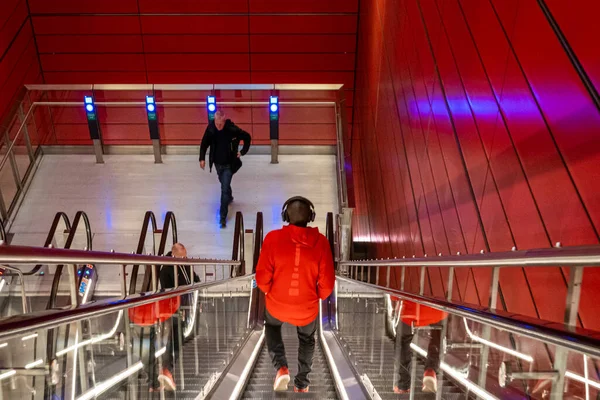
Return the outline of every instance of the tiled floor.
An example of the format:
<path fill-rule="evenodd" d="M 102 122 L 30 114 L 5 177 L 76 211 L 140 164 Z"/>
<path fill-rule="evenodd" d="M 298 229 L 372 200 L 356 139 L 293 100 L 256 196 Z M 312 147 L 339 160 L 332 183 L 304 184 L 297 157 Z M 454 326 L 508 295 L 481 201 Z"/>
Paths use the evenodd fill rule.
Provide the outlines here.
<path fill-rule="evenodd" d="M 111 250 L 130 253 L 136 247 L 145 211 L 154 210 L 160 226 L 166 211 L 173 211 L 176 215 L 180 241 L 186 245 L 190 256 L 212 258 L 230 258 L 235 212 L 242 210 L 246 229 L 254 228 L 257 211 L 264 213 L 265 233 L 281 226 L 280 211 L 282 203 L 292 195 L 304 195 L 315 203 L 317 214 L 316 224 L 324 233 L 326 212 L 336 210 L 335 157 L 322 155 L 296 155 L 280 156 L 280 163 L 272 166 L 268 155 L 250 155 L 243 158 L 244 166 L 234 177 L 232 185 L 235 201 L 230 208 L 228 229 L 221 230 L 217 224 L 220 195 L 220 188 L 215 170 L 211 173 L 200 169 L 197 157 L 169 155 L 163 157 L 163 164 L 154 164 L 152 156 L 111 155 L 105 157 L 105 164 L 96 164 L 93 155 L 45 155 L 11 231 L 15 234 L 13 244 L 42 245 L 56 211 L 64 211 L 72 218 L 77 210 L 84 210 L 89 216 L 94 237 L 93 246 L 95 250 Z M 81 240 L 77 240 L 74 247 L 81 248 L 86 244 Z"/>

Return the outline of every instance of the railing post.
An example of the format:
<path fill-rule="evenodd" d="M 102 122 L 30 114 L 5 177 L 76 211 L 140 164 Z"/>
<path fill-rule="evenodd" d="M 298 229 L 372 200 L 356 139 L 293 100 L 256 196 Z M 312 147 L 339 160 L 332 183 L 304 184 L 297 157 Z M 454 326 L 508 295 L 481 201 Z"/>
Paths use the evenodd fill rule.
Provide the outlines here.
<path fill-rule="evenodd" d="M 390 288 L 391 272 L 391 266 L 389 265 L 387 266 L 386 277 L 386 287 L 389 288 Z"/>
<path fill-rule="evenodd" d="M 499 290 L 499 281 L 500 267 L 492 267 L 492 277 L 490 287 L 489 301 L 488 306 L 490 310 L 496 310 Z M 489 356 L 489 346 L 485 345 L 484 344 L 481 352 L 478 382 L 479 386 L 485 389 L 487 376 L 487 367 Z M 491 327 L 488 325 L 484 325 L 482 331 L 482 338 L 489 341 L 491 334 Z"/>
<path fill-rule="evenodd" d="M 565 314 L 564 319 L 565 325 L 572 329 L 576 328 L 577 324 L 579 304 L 581 295 L 581 289 L 583 277 L 584 267 L 574 267 L 570 268 Z M 555 352 L 554 366 L 553 369 L 558 372 L 558 378 L 552 383 L 551 399 L 562 399 L 565 388 L 565 376 L 568 358 L 568 350 L 562 347 L 557 346 Z"/>
<path fill-rule="evenodd" d="M 28 130 L 27 123 L 25 123 L 25 114 L 23 110 L 23 106 L 22 102 L 19 106 L 18 111 L 19 118 L 23 124 L 24 137 L 28 153 L 30 159 L 30 163 L 34 161 L 34 154 L 33 149 L 31 143 L 30 136 Z M 34 107 L 33 105 L 30 107 Z"/>

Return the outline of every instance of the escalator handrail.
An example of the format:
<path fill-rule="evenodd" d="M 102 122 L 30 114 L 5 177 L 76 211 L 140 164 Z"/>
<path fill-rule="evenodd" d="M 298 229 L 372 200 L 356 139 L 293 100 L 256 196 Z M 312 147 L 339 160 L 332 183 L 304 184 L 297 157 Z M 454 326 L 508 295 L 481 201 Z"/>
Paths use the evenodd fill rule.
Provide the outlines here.
<path fill-rule="evenodd" d="M 99 317 L 127 309 L 157 302 L 179 296 L 191 294 L 197 291 L 230 282 L 249 278 L 244 276 L 215 282 L 206 282 L 183 285 L 177 288 L 163 290 L 151 293 L 140 293 L 131 295 L 124 299 L 108 299 L 95 302 L 91 302 L 75 307 L 40 311 L 25 315 L 17 315 L 0 320 L 0 340 L 5 341 L 29 333 L 44 329 L 51 330 L 56 327 L 77 321 L 83 318 L 90 319 Z M 174 258 L 170 257 L 160 257 L 164 258 Z M 181 259 L 176 262 L 181 263 Z"/>
<path fill-rule="evenodd" d="M 254 238 L 253 264 L 252 273 L 256 273 L 256 268 L 258 264 L 259 259 L 264 237 L 264 227 L 263 212 L 257 212 L 255 231 Z"/>
<path fill-rule="evenodd" d="M 143 265 L 147 264 L 178 265 L 240 265 L 240 261 L 210 259 L 188 258 L 182 258 L 148 255 L 141 255 L 126 253 L 121 253 L 97 251 L 90 251 L 23 246 L 17 246 L 7 245 L 5 246 L 0 246 L 0 264 L 26 264 L 41 263 L 47 265 L 74 264 L 130 265 L 138 264 Z"/>
<path fill-rule="evenodd" d="M 383 294 L 388 294 L 394 296 L 455 315 L 511 333 L 527 337 L 595 357 L 600 357 L 600 337 L 597 332 L 577 327 L 572 327 L 498 310 L 493 311 L 488 308 L 460 302 L 450 302 L 444 299 L 433 297 L 429 297 L 376 285 L 360 282 L 337 275 L 336 280 L 359 285 L 378 290 Z"/>
<path fill-rule="evenodd" d="M 411 267 L 455 267 L 459 268 L 510 267 L 562 267 L 566 266 L 587 267 L 600 267 L 600 245 L 597 246 L 579 246 L 551 248 L 504 252 L 496 252 L 481 254 L 471 254 L 452 256 L 447 256 L 378 260 L 362 260 L 340 261 L 341 266 L 385 267 L 389 266 L 394 267 L 400 266 Z"/>
<path fill-rule="evenodd" d="M 240 275 L 245 275 L 245 232 L 242 212 L 238 211 L 236 214 L 232 251 L 232 259 L 241 262 L 240 267 Z M 232 268 L 230 273 L 230 277 L 234 277 L 234 269 Z"/>
<path fill-rule="evenodd" d="M 80 221 L 83 220 L 86 231 L 86 236 L 87 244 L 86 251 L 92 251 L 92 239 L 90 222 L 86 213 L 82 211 L 78 211 L 76 214 L 69 232 L 64 248 L 66 249 L 70 249 L 73 243 Z M 62 273 L 63 265 L 61 264 L 56 268 L 52 284 L 49 300 L 47 305 L 47 309 L 54 308 L 56 304 L 56 297 L 58 293 L 58 290 Z"/>
<path fill-rule="evenodd" d="M 333 256 L 335 260 L 335 246 L 334 225 L 334 221 L 333 214 L 332 212 L 328 212 L 326 218 L 326 237 L 328 240 L 330 247 L 331 252 Z"/>
<path fill-rule="evenodd" d="M 151 223 L 152 229 L 152 239 L 153 245 L 152 247 L 154 255 L 155 243 L 155 233 L 157 229 L 157 224 L 155 214 L 151 211 L 146 211 L 142 225 L 142 227 L 137 246 L 135 254 L 143 254 L 147 235 L 147 231 Z M 132 270 L 129 288 L 129 293 L 134 294 L 137 283 L 137 277 L 139 269 L 139 265 L 133 265 Z"/>
<path fill-rule="evenodd" d="M 172 243 L 174 244 L 178 242 L 178 236 L 176 219 L 174 213 L 171 211 L 167 211 L 165 215 L 159 246 L 156 252 L 156 255 L 161 256 L 165 254 L 167 240 L 170 231 L 172 236 Z M 156 264 L 154 265 L 146 265 L 146 270 L 144 275 L 144 279 L 142 283 L 142 292 L 149 291 L 152 283 L 151 278 L 151 268 L 156 268 L 156 276 L 159 276 L 161 264 Z M 130 290 L 135 291 L 135 286 L 130 286 Z"/>
<path fill-rule="evenodd" d="M 57 230 L 59 222 L 62 219 L 65 225 L 65 229 L 70 232 L 71 228 L 71 224 L 69 219 L 66 213 L 62 212 L 57 212 L 54 218 L 46 239 L 44 243 L 44 247 L 48 247 L 51 245 Z M 23 272 L 23 276 L 30 276 L 36 274 L 42 268 L 43 264 L 38 264 L 29 271 L 27 272 Z M 16 276 L 16 274 L 10 273 L 5 276 Z"/>

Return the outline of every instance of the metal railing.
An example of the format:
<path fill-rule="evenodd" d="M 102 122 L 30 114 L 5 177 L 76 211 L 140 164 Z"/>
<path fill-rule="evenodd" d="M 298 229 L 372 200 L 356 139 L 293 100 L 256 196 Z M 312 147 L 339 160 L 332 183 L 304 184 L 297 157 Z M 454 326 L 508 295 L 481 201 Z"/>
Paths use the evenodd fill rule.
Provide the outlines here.
<path fill-rule="evenodd" d="M 469 255 L 444 256 L 402 259 L 342 261 L 339 265 L 346 268 L 348 277 L 355 280 L 372 282 L 371 274 L 375 273 L 375 285 L 380 287 L 380 276 L 382 269 L 386 271 L 385 290 L 391 290 L 390 281 L 392 268 L 401 268 L 400 290 L 395 293 L 400 297 L 484 323 L 483 339 L 489 339 L 491 326 L 496 328 L 558 345 L 554 359 L 554 370 L 561 372 L 560 376 L 552 385 L 552 393 L 562 393 L 564 389 L 568 350 L 573 350 L 589 355 L 600 357 L 600 340 L 591 336 L 598 332 L 584 330 L 577 327 L 578 313 L 585 267 L 600 267 L 600 246 L 578 246 L 580 247 L 554 248 Z M 500 269 L 515 267 L 570 267 L 565 305 L 564 326 L 558 326 L 551 322 L 540 320 L 536 323 L 529 318 L 496 310 L 499 294 Z M 472 304 L 458 304 L 452 301 L 452 294 L 455 268 L 492 268 L 492 275 L 489 290 L 489 301 L 487 307 L 479 307 Z M 448 268 L 448 276 L 446 284 L 446 301 L 424 296 L 425 280 L 428 267 L 439 268 Z M 420 268 L 419 294 L 405 292 L 406 267 Z M 489 348 L 485 347 L 482 353 L 480 380 L 484 379 Z"/>

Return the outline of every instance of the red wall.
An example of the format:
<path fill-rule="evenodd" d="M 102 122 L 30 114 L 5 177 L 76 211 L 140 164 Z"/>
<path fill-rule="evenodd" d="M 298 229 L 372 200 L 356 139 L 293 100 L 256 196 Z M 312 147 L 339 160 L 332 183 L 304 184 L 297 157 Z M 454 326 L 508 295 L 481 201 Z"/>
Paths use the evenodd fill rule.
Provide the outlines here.
<path fill-rule="evenodd" d="M 22 92 L 24 83 L 41 83 L 40 68 L 26 2 L 25 0 L 4 0 L 0 9 L 0 121 L 5 121 L 9 115 L 11 107 Z M 9 118 L 6 123 L 10 122 Z"/>
<path fill-rule="evenodd" d="M 340 83 L 348 92 L 348 114 L 352 115 L 352 92 L 354 80 L 358 0 L 304 1 L 284 2 L 276 0 L 166 1 L 150 0 L 107 0 L 96 2 L 69 0 L 28 0 L 45 80 L 47 84 L 183 83 Z M 299 110 L 286 111 L 282 109 L 282 144 L 333 144 L 336 135 L 329 118 L 322 126 L 323 115 Z M 143 108 L 132 112 L 132 119 L 122 119 L 127 110 L 122 109 L 100 114 L 108 144 L 141 144 L 149 141 Z M 180 110 L 163 110 L 165 124 L 164 138 L 168 143 L 191 144 L 198 140 L 197 125 L 206 123 L 204 110 Z M 56 110 L 65 117 L 58 119 L 59 127 L 56 134 L 58 144 L 81 144 L 89 142 L 85 130 L 83 112 Z M 235 113 L 239 124 L 255 130 L 254 134 L 261 144 L 267 139 L 267 125 L 257 119 L 263 111 L 246 109 Z M 238 92 L 233 101 L 262 100 L 264 95 Z M 70 130 L 69 124 L 81 125 Z M 318 100 L 323 94 L 315 94 Z"/>
<path fill-rule="evenodd" d="M 600 173 L 600 109 L 594 101 L 600 82 L 600 63 L 595 42 L 597 1 L 586 0 L 573 7 L 559 0 L 545 1 L 577 61 L 573 63 L 536 0 L 367 0 L 361 1 L 354 123 L 349 153 L 356 209 L 355 240 L 369 244 L 370 257 L 394 257 L 465 253 L 550 247 L 558 241 L 567 246 L 598 243 L 600 226 L 600 197 L 595 189 Z M 563 321 L 568 269 L 550 268 L 504 268 L 500 274 L 504 307 L 515 312 L 552 321 Z M 480 270 L 458 270 L 454 295 L 468 302 L 487 304 L 490 272 Z M 600 274 L 592 269 L 586 269 L 579 317 L 585 327 L 600 330 L 595 304 L 600 303 Z M 444 292 L 446 271 L 430 271 L 426 291 L 440 296 Z M 418 282 L 416 269 L 410 276 L 409 288 L 416 290 Z M 574 65 L 580 63 L 585 73 L 580 75 Z M 586 75 L 593 84 L 586 85 Z"/>

